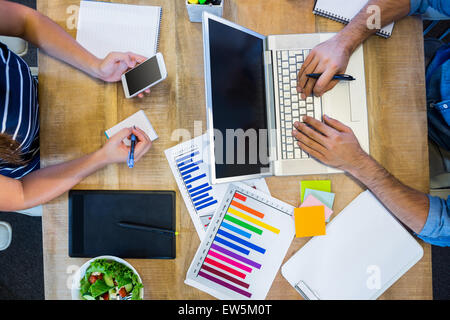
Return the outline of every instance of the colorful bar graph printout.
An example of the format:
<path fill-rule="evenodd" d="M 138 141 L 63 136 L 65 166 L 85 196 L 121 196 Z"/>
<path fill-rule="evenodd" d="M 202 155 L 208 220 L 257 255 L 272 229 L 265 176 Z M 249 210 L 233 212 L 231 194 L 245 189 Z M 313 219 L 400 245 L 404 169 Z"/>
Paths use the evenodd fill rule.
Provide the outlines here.
<path fill-rule="evenodd" d="M 211 242 L 208 248 L 204 251 L 196 269 L 196 279 L 204 285 L 212 287 L 216 290 L 230 295 L 234 298 L 252 298 L 256 287 L 260 277 L 264 280 L 264 261 L 270 261 L 269 252 L 266 246 L 276 242 L 280 235 L 280 226 L 274 225 L 274 218 L 268 222 L 267 214 L 273 215 L 277 209 L 251 195 L 236 191 L 230 194 L 230 199 L 226 206 L 220 205 L 218 211 L 223 210 L 222 218 L 216 220 L 214 215 L 211 228 L 216 227 L 216 231 L 210 235 Z"/>

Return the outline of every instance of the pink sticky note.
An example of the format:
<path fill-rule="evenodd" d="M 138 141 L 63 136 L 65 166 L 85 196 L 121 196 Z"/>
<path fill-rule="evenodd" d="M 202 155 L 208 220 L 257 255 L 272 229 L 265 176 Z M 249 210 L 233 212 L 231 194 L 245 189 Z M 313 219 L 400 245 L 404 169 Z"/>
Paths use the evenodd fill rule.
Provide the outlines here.
<path fill-rule="evenodd" d="M 324 206 L 325 208 L 325 220 L 328 220 L 331 215 L 332 215 L 333 211 L 316 198 L 312 195 L 308 195 L 303 202 L 300 207 L 320 206 Z"/>

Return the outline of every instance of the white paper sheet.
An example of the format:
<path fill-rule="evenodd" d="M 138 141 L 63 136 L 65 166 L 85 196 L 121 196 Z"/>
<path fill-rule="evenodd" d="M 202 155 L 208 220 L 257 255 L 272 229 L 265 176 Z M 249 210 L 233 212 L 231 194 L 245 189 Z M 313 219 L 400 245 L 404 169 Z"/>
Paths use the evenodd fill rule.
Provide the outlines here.
<path fill-rule="evenodd" d="M 117 133 L 124 128 L 129 128 L 135 126 L 143 131 L 147 134 L 151 141 L 155 140 L 159 137 L 142 109 L 119 123 L 113 127 L 105 131 L 105 133 L 108 139 Z M 124 140 L 125 145 L 130 145 L 130 141 L 128 138 Z"/>

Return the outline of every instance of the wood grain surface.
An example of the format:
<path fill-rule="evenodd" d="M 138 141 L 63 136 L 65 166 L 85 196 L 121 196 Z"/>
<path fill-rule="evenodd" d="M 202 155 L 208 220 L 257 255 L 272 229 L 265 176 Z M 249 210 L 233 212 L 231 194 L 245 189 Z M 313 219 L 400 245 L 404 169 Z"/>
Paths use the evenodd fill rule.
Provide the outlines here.
<path fill-rule="evenodd" d="M 203 65 L 202 24 L 189 22 L 184 0 L 133 0 L 120 3 L 158 5 L 164 7 L 159 50 L 163 53 L 168 71 L 168 78 L 153 88 L 150 95 L 142 99 L 125 99 L 120 83 L 109 84 L 93 79 L 77 70 L 39 52 L 39 92 L 41 131 L 41 165 L 46 166 L 75 158 L 100 148 L 106 141 L 103 131 L 140 109 L 144 110 L 159 136 L 149 153 L 131 170 L 125 165 L 112 165 L 83 180 L 75 189 L 172 190 L 177 192 L 177 256 L 176 260 L 129 260 L 143 278 L 146 299 L 211 299 L 209 295 L 184 284 L 186 272 L 200 242 L 164 155 L 164 150 L 202 133 L 206 128 Z M 374 36 L 364 43 L 367 95 L 369 118 L 371 154 L 393 174 L 406 184 L 425 192 L 429 191 L 427 135 L 422 27 L 420 19 L 409 17 L 395 24 L 393 36 L 387 40 Z M 334 32 L 343 28 L 341 24 L 312 15 L 313 0 L 289 0 L 271 1 L 249 0 L 225 0 L 224 17 L 263 34 Z M 44 206 L 43 226 L 45 285 L 46 299 L 70 299 L 69 284 L 75 269 L 88 260 L 68 258 L 68 204 L 67 193 Z M 336 215 L 365 188 L 345 174 L 327 175 L 284 177 L 271 177 L 266 179 L 273 196 L 296 206 L 300 205 L 299 194 L 301 180 L 320 179 L 331 179 L 336 198 L 334 209 Z M 419 240 L 424 249 L 424 258 L 382 295 L 381 299 L 432 299 L 431 247 Z M 47 15 L 75 37 L 76 29 L 72 27 L 79 1 L 73 0 L 50 1 L 38 0 L 38 10 Z M 268 299 L 302 299 L 279 272 L 268 294 Z M 289 259 L 309 238 L 294 240 L 285 258 Z"/>

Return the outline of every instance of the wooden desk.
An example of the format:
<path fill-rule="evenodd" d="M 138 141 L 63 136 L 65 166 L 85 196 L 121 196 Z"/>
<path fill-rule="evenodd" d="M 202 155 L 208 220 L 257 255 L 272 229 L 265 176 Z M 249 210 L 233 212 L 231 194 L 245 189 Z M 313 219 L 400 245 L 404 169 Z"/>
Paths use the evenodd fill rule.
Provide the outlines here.
<path fill-rule="evenodd" d="M 160 50 L 164 55 L 169 75 L 167 79 L 152 90 L 152 94 L 144 99 L 125 100 L 120 84 L 105 84 L 43 54 L 39 54 L 39 96 L 41 111 L 41 154 L 43 167 L 71 159 L 100 148 L 105 142 L 103 131 L 141 108 L 146 111 L 160 137 L 146 156 L 131 171 L 124 165 L 112 165 L 82 181 L 76 188 L 83 189 L 118 189 L 175 190 L 177 194 L 177 230 L 181 232 L 177 242 L 177 258 L 173 260 L 129 260 L 144 279 L 146 299 L 207 299 L 211 296 L 182 283 L 198 245 L 199 240 L 164 155 L 164 150 L 179 143 L 180 133 L 188 139 L 194 134 L 194 121 L 201 121 L 200 126 L 205 130 L 205 110 L 201 24 L 189 22 L 183 1 L 145 0 L 121 1 L 123 3 L 163 5 Z M 388 40 L 373 36 L 364 44 L 370 129 L 371 154 L 404 183 L 428 193 L 429 185 L 422 28 L 420 19 L 410 17 L 396 24 L 392 38 Z M 328 32 L 341 30 L 342 24 L 312 15 L 313 0 L 247 1 L 225 0 L 224 17 L 264 34 Z M 68 242 L 67 193 L 44 206 L 43 227 L 45 286 L 46 299 L 70 299 L 70 292 L 67 286 L 75 267 L 83 264 L 87 259 L 72 259 L 68 257 Z M 332 179 L 332 192 L 337 193 L 334 209 L 338 214 L 363 188 L 345 174 L 323 176 L 273 177 L 266 179 L 272 195 L 293 205 L 299 205 L 299 189 L 301 179 Z M 432 299 L 431 247 L 421 242 L 424 248 L 424 258 L 383 294 L 382 299 Z M 38 0 L 38 9 L 55 21 L 75 37 L 76 29 L 68 30 L 68 23 L 73 22 L 70 10 L 79 4 L 79 0 L 50 1 Z M 279 272 L 268 295 L 268 299 L 301 299 Z M 293 255 L 308 239 L 295 239 L 288 252 L 285 261 Z"/>

